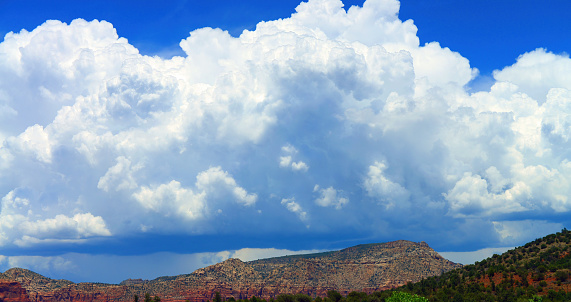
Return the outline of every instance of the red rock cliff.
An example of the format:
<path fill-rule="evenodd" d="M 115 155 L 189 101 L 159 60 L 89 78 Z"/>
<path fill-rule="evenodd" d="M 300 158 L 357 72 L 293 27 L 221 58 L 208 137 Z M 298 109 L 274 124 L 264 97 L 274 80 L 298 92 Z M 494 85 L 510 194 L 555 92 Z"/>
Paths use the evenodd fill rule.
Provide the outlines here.
<path fill-rule="evenodd" d="M 18 282 L 10 280 L 4 280 L 0 279 L 0 301 L 7 302 L 30 302 L 30 301 L 25 289 Z"/>

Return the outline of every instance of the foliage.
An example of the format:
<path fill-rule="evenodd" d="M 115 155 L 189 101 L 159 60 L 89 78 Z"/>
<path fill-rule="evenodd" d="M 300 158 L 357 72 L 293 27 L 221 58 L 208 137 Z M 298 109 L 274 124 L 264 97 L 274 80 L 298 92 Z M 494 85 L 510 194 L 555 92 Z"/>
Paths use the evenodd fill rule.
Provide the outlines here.
<path fill-rule="evenodd" d="M 391 297 L 385 300 L 387 302 L 428 302 L 429 300 L 423 297 L 421 297 L 417 295 L 404 292 L 394 292 Z"/>
<path fill-rule="evenodd" d="M 338 292 L 333 290 L 329 290 L 331 291 L 328 291 L 327 296 L 332 302 L 338 302 L 342 299 L 342 295 Z"/>

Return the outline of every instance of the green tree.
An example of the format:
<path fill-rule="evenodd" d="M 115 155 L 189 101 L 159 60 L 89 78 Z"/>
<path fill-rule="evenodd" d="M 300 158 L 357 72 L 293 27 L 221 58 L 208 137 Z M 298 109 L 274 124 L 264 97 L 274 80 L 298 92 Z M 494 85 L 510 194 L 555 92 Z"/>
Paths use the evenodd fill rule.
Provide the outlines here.
<path fill-rule="evenodd" d="M 419 296 L 414 294 L 410 294 L 405 292 L 401 292 L 397 291 L 392 294 L 393 295 L 384 301 L 389 302 L 426 302 L 430 301 L 427 298 Z"/>
<path fill-rule="evenodd" d="M 135 302 L 139 302 L 139 298 L 138 295 L 135 294 L 134 297 L 133 301 Z"/>
<path fill-rule="evenodd" d="M 279 302 L 295 302 L 295 299 L 293 295 L 289 294 L 281 294 L 277 296 L 276 301 Z"/>
<path fill-rule="evenodd" d="M 327 292 L 327 297 L 333 302 L 338 302 L 342 299 L 342 295 L 338 292 L 334 290 L 331 290 Z"/>
<path fill-rule="evenodd" d="M 144 302 L 152 302 L 152 299 L 149 293 L 146 293 L 145 296 Z"/>
<path fill-rule="evenodd" d="M 296 294 L 294 296 L 296 302 L 312 302 L 312 300 L 310 296 L 300 293 Z"/>
<path fill-rule="evenodd" d="M 557 279 L 561 281 L 561 282 L 565 282 L 567 280 L 568 276 L 567 272 L 566 271 L 558 270 L 555 275 Z"/>
<path fill-rule="evenodd" d="M 347 301 L 350 302 L 357 302 L 366 301 L 367 294 L 363 292 L 359 292 L 353 291 L 347 295 Z"/>
<path fill-rule="evenodd" d="M 222 302 L 221 296 L 219 292 L 217 290 L 215 293 L 215 297 L 213 301 L 214 302 Z"/>

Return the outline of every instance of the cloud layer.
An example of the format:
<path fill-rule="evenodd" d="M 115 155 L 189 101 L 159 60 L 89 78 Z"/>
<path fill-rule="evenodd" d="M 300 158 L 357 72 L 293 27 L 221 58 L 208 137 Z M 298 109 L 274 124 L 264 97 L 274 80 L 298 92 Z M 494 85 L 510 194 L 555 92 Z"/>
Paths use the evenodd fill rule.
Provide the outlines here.
<path fill-rule="evenodd" d="M 0 247 L 31 247 L 49 244 L 74 244 L 102 238 L 139 236 L 143 234 L 251 234 L 268 235 L 285 233 L 311 236 L 343 232 L 356 238 L 425 240 L 447 251 L 462 247 L 513 246 L 534 238 L 535 234 L 517 231 L 530 225 L 548 233 L 562 228 L 571 208 L 571 164 L 568 151 L 571 134 L 571 59 L 540 48 L 521 55 L 515 64 L 496 71 L 490 91 L 470 92 L 467 85 L 478 73 L 463 56 L 435 42 L 420 46 L 415 23 L 398 19 L 399 2 L 395 0 L 367 0 L 362 7 L 345 8 L 339 0 L 312 0 L 300 4 L 290 18 L 258 23 L 256 29 L 234 38 L 221 29 L 201 28 L 179 43 L 187 56 L 167 59 L 142 55 L 106 21 L 76 20 L 69 24 L 49 20 L 32 31 L 6 34 L 0 48 Z"/>

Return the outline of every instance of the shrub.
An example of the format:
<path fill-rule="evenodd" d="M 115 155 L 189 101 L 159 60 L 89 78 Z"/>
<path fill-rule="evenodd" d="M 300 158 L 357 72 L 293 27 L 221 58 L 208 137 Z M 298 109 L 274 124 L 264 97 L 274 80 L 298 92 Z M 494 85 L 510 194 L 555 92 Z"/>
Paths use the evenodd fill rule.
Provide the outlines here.
<path fill-rule="evenodd" d="M 296 302 L 312 302 L 312 298 L 307 295 L 300 293 L 294 295 L 294 298 Z"/>
<path fill-rule="evenodd" d="M 393 295 L 384 301 L 389 302 L 426 302 L 430 301 L 427 298 L 416 295 L 403 292 L 398 292 L 398 291 L 391 294 Z"/>
<path fill-rule="evenodd" d="M 336 302 L 340 301 L 342 299 L 342 295 L 338 292 L 333 290 L 331 290 L 327 292 L 327 296 L 331 301 Z"/>
<path fill-rule="evenodd" d="M 277 296 L 276 299 L 277 302 L 295 302 L 295 299 L 293 295 L 289 294 L 281 294 Z"/>
<path fill-rule="evenodd" d="M 559 270 L 555 273 L 556 278 L 557 278 L 559 281 L 564 282 L 567 280 L 568 276 L 567 272 Z"/>

